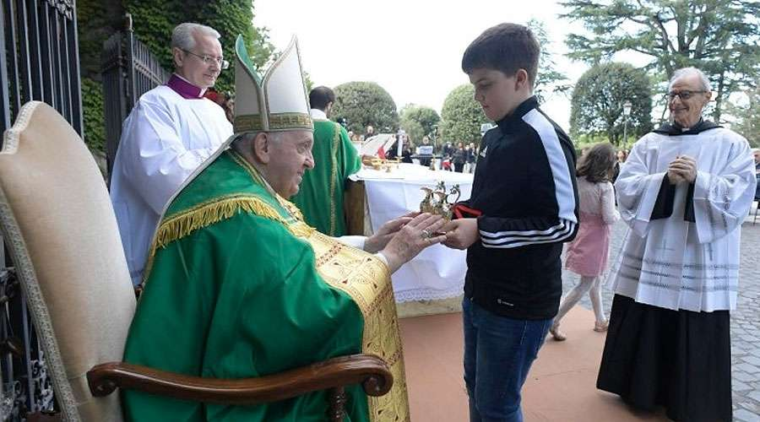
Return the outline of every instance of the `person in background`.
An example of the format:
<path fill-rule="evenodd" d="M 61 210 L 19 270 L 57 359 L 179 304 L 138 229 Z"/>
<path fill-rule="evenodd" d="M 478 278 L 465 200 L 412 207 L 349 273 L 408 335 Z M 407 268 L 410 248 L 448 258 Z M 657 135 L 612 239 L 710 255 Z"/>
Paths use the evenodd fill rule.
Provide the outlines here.
<path fill-rule="evenodd" d="M 462 173 L 466 162 L 467 156 L 467 151 L 465 150 L 462 142 L 459 142 L 456 149 L 453 154 L 453 163 L 455 172 Z"/>
<path fill-rule="evenodd" d="M 306 222 L 319 231 L 330 236 L 341 236 L 346 234 L 346 226 L 344 206 L 344 194 L 348 181 L 348 177 L 362 169 L 356 148 L 352 145 L 345 127 L 329 119 L 336 98 L 332 89 L 324 86 L 313 88 L 309 95 L 310 113 L 314 126 L 314 144 L 311 150 L 315 160 L 315 167 L 304 173 L 298 194 L 293 196 L 292 201 L 301 211 Z"/>
<path fill-rule="evenodd" d="M 576 175 L 580 202 L 580 227 L 574 241 L 567 245 L 565 267 L 580 276 L 580 281 L 561 301 L 558 313 L 549 331 L 556 341 L 565 341 L 566 335 L 559 330 L 561 319 L 585 294 L 589 293 L 595 317 L 594 331 L 603 332 L 607 330 L 608 322 L 604 312 L 601 293 L 601 277 L 607 266 L 612 225 L 621 217 L 615 208 L 614 191 L 611 181 L 616 160 L 614 147 L 607 142 L 592 147 L 578 164 Z"/>
<path fill-rule="evenodd" d="M 630 230 L 623 248 L 621 261 L 613 279 L 614 299 L 597 384 L 598 388 L 618 395 L 634 409 L 649 411 L 662 406 L 673 421 L 708 422 L 732 422 L 731 351 L 730 312 L 736 308 L 739 285 L 741 225 L 749 211 L 755 191 L 755 168 L 747 140 L 739 134 L 702 118 L 702 112 L 712 97 L 710 79 L 701 71 L 692 67 L 676 70 L 669 84 L 668 95 L 671 121 L 638 140 L 626 161 L 615 184 L 620 213 Z"/>
<path fill-rule="evenodd" d="M 407 134 L 404 135 L 404 143 L 401 162 L 410 164 L 413 163 L 412 157 L 414 149 L 414 145 L 411 141 Z"/>
<path fill-rule="evenodd" d="M 624 149 L 620 149 L 617 153 L 617 159 L 613 173 L 613 177 L 612 182 L 614 184 L 620 172 L 620 169 L 627 159 L 628 155 L 628 151 Z"/>
<path fill-rule="evenodd" d="M 251 67 L 243 38 L 237 37 L 236 90 L 239 94 L 234 135 L 190 179 L 167 207 L 155 237 L 147 281 L 128 334 L 123 361 L 192 376 L 234 379 L 259 377 L 294 369 L 333 358 L 362 353 L 382 356 L 394 378 L 389 394 L 370 400 L 359 385 L 347 386 L 342 394 L 348 421 L 371 421 L 376 414 L 391 415 L 381 420 L 410 420 L 402 350 L 390 275 L 425 248 L 446 239 L 435 234 L 444 224 L 442 217 L 425 214 L 399 217 L 385 224 L 371 237 L 350 240 L 323 235 L 303 222 L 297 208 L 287 200 L 298 191 L 302 173 L 315 165 L 311 147 L 314 135 L 295 39 L 263 76 Z M 324 421 L 329 411 L 326 390 L 269 403 L 252 405 L 226 405 L 171 399 L 134 390 L 122 391 L 125 421 L 152 421 Z M 262 111 L 260 103 L 274 106 Z"/>
<path fill-rule="evenodd" d="M 447 238 L 445 246 L 467 250 L 467 270 L 463 297 L 464 357 L 464 372 L 469 401 L 471 421 L 522 421 L 521 390 L 558 309 L 562 290 L 562 244 L 574 240 L 578 225 L 578 197 L 575 175 L 575 150 L 571 140 L 539 107 L 537 98 L 533 95 L 538 69 L 540 46 L 533 32 L 523 25 L 504 23 L 488 29 L 470 44 L 463 55 L 462 68 L 474 86 L 475 96 L 488 120 L 497 122 L 498 127 L 485 132 L 470 198 L 455 207 L 457 218 L 444 228 Z"/>
<path fill-rule="evenodd" d="M 477 151 L 475 143 L 470 143 L 466 150 L 467 154 L 466 153 L 465 173 L 474 173 L 476 161 L 477 161 Z"/>
<path fill-rule="evenodd" d="M 364 135 L 364 139 L 366 140 L 375 135 L 373 126 L 369 125 L 366 127 L 366 131 Z"/>
<path fill-rule="evenodd" d="M 417 154 L 419 157 L 420 165 L 427 167 L 431 166 L 430 165 L 432 160 L 432 156 L 433 152 L 432 147 L 430 144 L 430 140 L 428 136 L 423 136 L 422 143 L 417 149 Z"/>
<path fill-rule="evenodd" d="M 145 93 L 137 102 L 126 120 L 112 171 L 110 193 L 132 281 L 137 286 L 142 280 L 150 243 L 164 207 L 188 177 L 232 135 L 233 131 L 223 109 L 216 103 L 204 97 L 207 90 L 213 87 L 222 70 L 227 69 L 228 63 L 224 60 L 218 32 L 212 28 L 194 23 L 183 23 L 173 29 L 171 48 L 175 70 L 168 82 Z"/>

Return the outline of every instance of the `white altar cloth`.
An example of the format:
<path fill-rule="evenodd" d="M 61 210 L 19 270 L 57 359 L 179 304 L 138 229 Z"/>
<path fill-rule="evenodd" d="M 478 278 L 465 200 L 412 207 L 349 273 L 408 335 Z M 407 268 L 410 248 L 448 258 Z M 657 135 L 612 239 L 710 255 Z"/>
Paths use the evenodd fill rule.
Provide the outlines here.
<path fill-rule="evenodd" d="M 461 194 L 460 201 L 470 197 L 474 175 L 441 171 L 433 171 L 421 166 L 410 164 L 401 164 L 398 169 L 394 169 L 391 173 L 369 169 L 364 169 L 352 178 L 364 181 L 370 216 L 371 227 L 373 232 L 387 221 L 412 211 L 417 211 L 424 196 L 423 187 L 434 188 L 440 181 L 444 181 L 448 191 L 455 183 L 460 186 Z M 400 303 L 415 300 L 436 300 L 450 298 L 462 294 L 464 279 L 466 272 L 466 251 L 453 250 L 441 245 L 435 245 L 426 249 L 411 261 L 400 268 L 392 277 L 396 301 Z M 454 201 L 453 195 L 449 200 Z"/>

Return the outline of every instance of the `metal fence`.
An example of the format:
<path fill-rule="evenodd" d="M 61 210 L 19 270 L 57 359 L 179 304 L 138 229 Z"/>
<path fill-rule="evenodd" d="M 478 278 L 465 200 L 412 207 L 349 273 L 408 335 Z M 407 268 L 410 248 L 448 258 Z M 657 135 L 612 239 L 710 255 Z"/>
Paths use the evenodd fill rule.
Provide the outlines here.
<path fill-rule="evenodd" d="M 80 136 L 84 137 L 82 114 L 81 87 L 75 0 L 0 0 L 0 116 L 0 134 L 10 127 L 23 104 L 33 100 L 47 102 L 63 115 Z M 25 421 L 28 414 L 54 410 L 55 402 L 52 386 L 47 376 L 44 355 L 38 343 L 22 292 L 0 235 L 0 421 Z M 118 145 L 123 122 L 137 100 L 143 93 L 166 81 L 169 75 L 144 45 L 135 39 L 130 19 L 128 15 L 126 31 L 114 35 L 104 45 L 102 66 L 109 175 Z"/>
<path fill-rule="evenodd" d="M 0 0 L 0 21 L 3 27 L 0 37 L 0 95 L 2 103 L 0 109 L 0 133 L 10 127 L 22 105 L 31 100 L 44 101 L 59 111 L 79 134 L 83 136 L 80 69 L 77 34 L 76 14 L 74 0 Z"/>
<path fill-rule="evenodd" d="M 104 93 L 106 136 L 106 150 L 109 179 L 122 130 L 122 124 L 140 96 L 151 89 L 166 82 L 169 78 L 170 74 L 162 68 L 159 62 L 145 45 L 136 39 L 132 27 L 131 16 L 127 15 L 125 31 L 114 34 L 104 43 L 104 49 L 102 55 L 102 76 Z"/>
<path fill-rule="evenodd" d="M 77 33 L 76 8 L 74 0 L 0 0 L 0 104 L 0 133 L 4 133 L 12 124 L 23 104 L 33 100 L 46 102 L 63 115 L 80 136 L 84 136 L 83 130 L 80 69 Z M 38 343 L 22 292 L 11 265 L 10 257 L 6 256 L 0 236 L 0 421 L 25 421 L 27 413 L 53 410 L 54 396 L 50 381 L 46 374 L 44 356 Z"/>

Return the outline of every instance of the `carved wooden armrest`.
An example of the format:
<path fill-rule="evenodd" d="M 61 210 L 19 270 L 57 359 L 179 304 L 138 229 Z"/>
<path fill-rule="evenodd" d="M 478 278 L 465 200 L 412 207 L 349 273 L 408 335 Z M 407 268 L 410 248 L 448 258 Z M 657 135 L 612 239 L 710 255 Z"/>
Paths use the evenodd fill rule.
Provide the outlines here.
<path fill-rule="evenodd" d="M 234 405 L 248 405 L 279 401 L 326 389 L 341 389 L 344 385 L 361 384 L 367 395 L 374 396 L 382 396 L 392 388 L 393 377 L 386 363 L 378 356 L 361 354 L 336 358 L 280 373 L 257 378 L 235 379 L 218 379 L 197 377 L 168 372 L 133 364 L 118 362 L 107 363 L 96 366 L 87 373 L 88 382 L 92 395 L 97 397 L 109 395 L 117 388 L 131 389 L 172 398 L 210 403 Z"/>

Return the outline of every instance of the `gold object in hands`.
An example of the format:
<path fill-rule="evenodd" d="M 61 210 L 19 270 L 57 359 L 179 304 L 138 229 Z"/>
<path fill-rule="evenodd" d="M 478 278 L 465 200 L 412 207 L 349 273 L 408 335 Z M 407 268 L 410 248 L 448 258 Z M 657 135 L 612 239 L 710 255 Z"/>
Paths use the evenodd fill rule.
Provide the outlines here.
<path fill-rule="evenodd" d="M 389 173 L 390 173 L 392 169 L 397 168 L 400 162 L 400 159 L 383 159 L 376 157 L 362 156 L 362 162 L 365 166 L 370 167 L 374 169 L 379 171 L 384 170 Z"/>
<path fill-rule="evenodd" d="M 442 216 L 447 222 L 451 220 L 453 213 L 453 208 L 461 196 L 460 186 L 456 184 L 447 192 L 445 184 L 442 180 L 434 190 L 426 187 L 420 188 L 425 192 L 425 196 L 420 205 L 420 212 L 433 214 Z M 452 203 L 448 200 L 451 195 L 457 195 Z"/>

